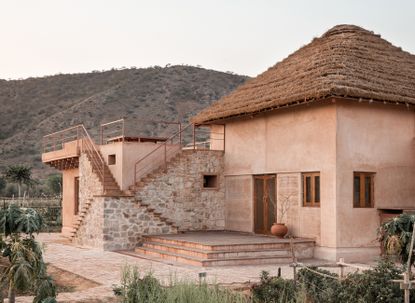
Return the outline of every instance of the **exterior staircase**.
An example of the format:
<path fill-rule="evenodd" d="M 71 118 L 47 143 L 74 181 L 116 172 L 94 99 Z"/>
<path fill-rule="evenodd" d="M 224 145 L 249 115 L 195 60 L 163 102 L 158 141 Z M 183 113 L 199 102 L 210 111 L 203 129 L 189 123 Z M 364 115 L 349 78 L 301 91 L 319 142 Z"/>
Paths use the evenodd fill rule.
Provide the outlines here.
<path fill-rule="evenodd" d="M 129 189 L 131 192 L 136 193 L 146 185 L 154 181 L 156 178 L 165 173 L 168 168 L 174 166 L 180 159 L 183 155 L 184 150 L 180 150 L 171 158 L 167 161 L 166 165 L 161 166 L 154 168 L 155 169 L 144 176 L 138 181 L 133 185 L 130 186 Z"/>
<path fill-rule="evenodd" d="M 209 240 L 203 241 L 203 233 L 187 233 L 176 237 L 173 235 L 145 236 L 144 241 L 142 246 L 135 249 L 135 256 L 163 262 L 176 262 L 196 266 L 208 267 L 219 266 L 251 265 L 272 264 L 286 264 L 292 262 L 293 258 L 293 251 L 295 251 L 295 257 L 304 258 L 312 258 L 314 245 L 314 241 L 307 239 L 280 239 L 251 235 L 245 235 L 248 237 L 254 237 L 256 241 L 234 241 L 230 240 L 228 244 L 222 243 L 215 243 Z M 210 238 L 215 235 L 220 239 L 225 232 L 208 232 Z M 197 235 L 197 240 L 192 235 Z M 188 234 L 190 239 L 185 239 Z"/>

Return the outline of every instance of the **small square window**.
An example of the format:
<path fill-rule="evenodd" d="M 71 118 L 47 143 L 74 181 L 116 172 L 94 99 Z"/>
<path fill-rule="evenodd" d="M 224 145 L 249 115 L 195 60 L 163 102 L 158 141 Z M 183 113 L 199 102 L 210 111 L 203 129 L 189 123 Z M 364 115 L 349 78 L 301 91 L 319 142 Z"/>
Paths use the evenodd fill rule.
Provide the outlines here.
<path fill-rule="evenodd" d="M 116 155 L 114 154 L 110 155 L 108 155 L 108 165 L 115 165 L 116 163 Z"/>
<path fill-rule="evenodd" d="M 316 172 L 312 173 L 303 173 L 303 206 L 312 207 L 319 207 L 320 205 L 320 174 L 319 172 Z"/>
<path fill-rule="evenodd" d="M 203 175 L 203 188 L 217 188 L 218 184 L 217 177 L 217 175 Z"/>
<path fill-rule="evenodd" d="M 354 172 L 353 183 L 353 204 L 354 208 L 374 208 L 374 194 L 373 196 L 374 190 L 374 173 L 364 172 Z"/>

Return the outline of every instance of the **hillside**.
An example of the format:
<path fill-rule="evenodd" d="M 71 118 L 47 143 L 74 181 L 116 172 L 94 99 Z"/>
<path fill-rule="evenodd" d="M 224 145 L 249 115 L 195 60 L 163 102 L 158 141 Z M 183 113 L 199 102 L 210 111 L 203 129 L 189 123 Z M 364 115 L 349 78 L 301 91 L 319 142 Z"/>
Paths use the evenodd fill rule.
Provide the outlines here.
<path fill-rule="evenodd" d="M 64 74 L 39 78 L 31 78 L 23 80 L 0 80 L 0 172 L 7 165 L 20 163 L 32 166 L 36 176 L 43 177 L 51 171 L 41 163 L 41 140 L 43 135 L 74 125 L 83 123 L 93 136 L 96 136 L 100 124 L 124 117 L 131 121 L 140 121 L 140 119 L 150 119 L 174 121 L 186 121 L 194 114 L 229 92 L 245 81 L 247 77 L 189 66 L 171 66 L 163 68 L 159 67 L 140 69 L 128 69 L 78 74 Z"/>

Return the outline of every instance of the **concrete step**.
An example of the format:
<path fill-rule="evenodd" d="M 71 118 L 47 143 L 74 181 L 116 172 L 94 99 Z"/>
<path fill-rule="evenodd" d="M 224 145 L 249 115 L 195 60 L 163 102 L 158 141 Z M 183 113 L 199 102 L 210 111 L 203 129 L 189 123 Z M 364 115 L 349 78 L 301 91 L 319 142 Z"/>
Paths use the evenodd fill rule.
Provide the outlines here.
<path fill-rule="evenodd" d="M 222 259 L 204 259 L 192 256 L 182 255 L 180 254 L 162 251 L 155 249 L 139 247 L 134 250 L 138 255 L 155 257 L 164 260 L 168 260 L 187 264 L 197 266 L 209 267 L 216 266 L 225 266 L 248 265 L 273 264 L 287 264 L 291 262 L 291 257 L 283 256 L 275 257 L 271 256 L 253 257 L 237 257 Z"/>
<path fill-rule="evenodd" d="M 144 236 L 144 241 L 149 242 L 165 244 L 170 245 L 176 245 L 184 247 L 191 248 L 208 251 L 239 251 L 243 250 L 264 249 L 290 249 L 291 245 L 289 240 L 279 242 L 271 243 L 265 243 L 257 242 L 259 243 L 239 244 L 231 244 L 211 245 L 200 243 L 181 240 L 165 238 L 151 235 L 147 235 L 149 236 Z M 314 246 L 314 241 L 310 240 L 303 240 L 300 242 L 294 242 L 294 246 L 303 245 L 307 245 Z"/>
<path fill-rule="evenodd" d="M 178 245 L 169 245 L 151 242 L 144 242 L 142 248 L 148 248 L 164 252 L 168 252 L 183 255 L 205 259 L 224 259 L 244 257 L 291 257 L 291 251 L 287 249 L 255 249 L 232 251 L 209 251 L 192 248 L 188 248 Z"/>

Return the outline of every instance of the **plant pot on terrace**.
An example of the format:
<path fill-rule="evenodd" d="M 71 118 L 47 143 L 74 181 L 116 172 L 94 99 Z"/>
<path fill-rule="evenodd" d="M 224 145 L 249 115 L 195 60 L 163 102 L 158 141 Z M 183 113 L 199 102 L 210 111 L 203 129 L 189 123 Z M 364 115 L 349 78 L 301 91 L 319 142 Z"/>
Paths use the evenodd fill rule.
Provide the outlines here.
<path fill-rule="evenodd" d="M 277 217 L 277 222 L 273 223 L 270 230 L 271 234 L 280 238 L 284 238 L 287 235 L 288 231 L 288 227 L 283 223 L 290 206 L 291 199 L 293 195 L 294 194 L 288 194 L 286 195 L 279 195 L 277 200 L 276 201 L 272 201 L 274 207 L 275 215 L 276 219 Z"/>
<path fill-rule="evenodd" d="M 273 223 L 273 224 L 270 231 L 272 235 L 276 236 L 280 238 L 284 238 L 287 233 L 288 233 L 288 229 L 287 226 L 283 223 Z"/>

